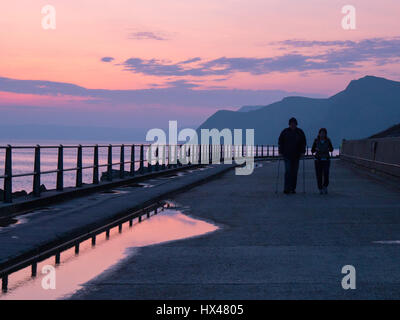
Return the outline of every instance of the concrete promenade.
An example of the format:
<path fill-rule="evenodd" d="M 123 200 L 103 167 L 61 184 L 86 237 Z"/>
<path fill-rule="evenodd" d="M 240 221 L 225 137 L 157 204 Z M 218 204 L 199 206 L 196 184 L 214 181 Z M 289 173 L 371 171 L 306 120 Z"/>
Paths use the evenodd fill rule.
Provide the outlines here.
<path fill-rule="evenodd" d="M 121 262 L 117 267 L 84 285 L 72 298 L 77 299 L 309 299 L 317 299 L 400 298 L 400 244 L 383 244 L 374 242 L 400 240 L 400 190 L 357 171 L 335 159 L 332 163 L 332 178 L 329 195 L 323 197 L 317 193 L 312 161 L 306 161 L 306 194 L 302 194 L 302 175 L 300 166 L 298 193 L 294 195 L 274 194 L 277 163 L 262 163 L 251 176 L 235 176 L 233 169 L 214 180 L 177 195 L 173 200 L 182 206 L 191 208 L 186 212 L 195 217 L 216 223 L 221 227 L 218 231 L 198 237 L 141 248 L 139 253 Z M 343 290 L 341 284 L 342 277 L 341 270 L 344 265 L 353 265 L 356 269 L 356 290 Z"/>
<path fill-rule="evenodd" d="M 21 223 L 4 228 L 0 228 L 0 267 L 7 266 L 11 261 L 20 260 L 20 256 L 31 254 L 48 248 L 58 243 L 91 230 L 95 227 L 99 227 L 120 217 L 164 198 L 179 190 L 186 190 L 190 187 L 209 179 L 230 168 L 233 165 L 212 165 L 200 170 L 183 170 L 179 172 L 171 172 L 169 176 L 161 176 L 148 181 L 149 187 L 141 187 L 134 184 L 123 187 L 117 187 L 106 191 L 94 193 L 39 209 L 35 210 L 28 214 L 16 217 Z"/>

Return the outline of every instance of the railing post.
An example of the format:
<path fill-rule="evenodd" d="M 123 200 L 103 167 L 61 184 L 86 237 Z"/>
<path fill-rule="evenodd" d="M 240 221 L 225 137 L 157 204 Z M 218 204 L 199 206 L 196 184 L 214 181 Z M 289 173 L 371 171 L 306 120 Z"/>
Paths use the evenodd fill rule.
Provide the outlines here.
<path fill-rule="evenodd" d="M 162 145 L 162 161 L 161 170 L 165 170 L 166 168 L 166 161 L 167 163 L 166 156 L 167 158 L 166 150 L 167 146 L 166 145 Z"/>
<path fill-rule="evenodd" d="M 148 162 L 147 168 L 148 166 L 147 170 L 148 172 L 152 172 L 152 146 L 150 145 L 148 146 L 147 159 L 147 164 Z"/>
<path fill-rule="evenodd" d="M 178 162 L 177 149 L 177 145 L 172 145 L 171 148 L 172 148 L 171 151 L 173 148 L 173 160 L 174 158 L 173 162 L 172 167 L 175 168 L 178 166 Z"/>
<path fill-rule="evenodd" d="M 12 201 L 12 149 L 11 145 L 8 145 L 6 149 L 5 158 L 5 165 L 4 176 L 5 174 L 4 183 L 4 202 L 9 203 L 13 202 Z"/>
<path fill-rule="evenodd" d="M 98 184 L 99 182 L 99 157 L 98 150 L 98 146 L 97 143 L 94 147 L 93 162 L 93 184 Z"/>
<path fill-rule="evenodd" d="M 82 146 L 80 145 L 78 145 L 77 152 L 77 161 L 76 178 L 76 187 L 81 187 L 82 185 Z"/>
<path fill-rule="evenodd" d="M 120 178 L 123 179 L 124 177 L 125 166 L 124 161 L 125 163 L 124 148 L 125 150 L 124 144 L 121 145 L 120 154 Z"/>
<path fill-rule="evenodd" d="M 2 292 L 5 293 L 8 291 L 8 275 L 6 274 L 7 275 L 3 275 L 2 278 Z"/>
<path fill-rule="evenodd" d="M 31 277 L 36 277 L 37 275 L 37 262 L 34 262 L 31 267 Z"/>
<path fill-rule="evenodd" d="M 142 174 L 144 173 L 144 148 L 143 143 L 140 147 L 140 165 L 139 169 L 141 175 Z"/>
<path fill-rule="evenodd" d="M 261 156 L 263 159 L 264 155 L 264 145 L 262 145 L 261 148 Z"/>
<path fill-rule="evenodd" d="M 57 174 L 56 190 L 61 191 L 63 190 L 63 173 L 64 175 L 63 168 L 63 146 L 61 143 L 60 146 L 58 148 L 58 155 Z"/>
<path fill-rule="evenodd" d="M 55 259 L 55 264 L 58 265 L 60 264 L 61 253 L 59 251 L 57 254 L 56 252 Z"/>
<path fill-rule="evenodd" d="M 212 164 L 212 146 L 210 143 L 209 148 L 209 164 Z"/>
<path fill-rule="evenodd" d="M 39 197 L 40 195 L 40 178 L 41 172 L 40 174 L 41 169 L 40 162 L 40 145 L 37 145 L 35 148 L 34 170 L 33 185 L 33 192 L 34 196 Z"/>
<path fill-rule="evenodd" d="M 267 157 L 269 157 L 269 145 L 267 145 Z"/>
<path fill-rule="evenodd" d="M 258 156 L 258 145 L 256 145 L 256 159 Z"/>
<path fill-rule="evenodd" d="M 175 147 L 175 157 L 176 161 L 175 168 L 179 167 L 181 164 L 180 160 L 181 158 L 181 150 L 178 144 L 176 144 Z"/>
<path fill-rule="evenodd" d="M 194 164 L 197 162 L 196 156 L 196 152 L 195 145 L 192 144 L 188 147 L 190 148 L 189 151 L 190 149 L 189 158 L 189 165 Z"/>
<path fill-rule="evenodd" d="M 175 147 L 175 152 L 174 150 L 176 162 L 175 167 L 176 169 L 179 165 L 180 167 L 180 157 L 179 152 L 180 154 L 180 149 L 178 144 L 176 144 Z"/>
<path fill-rule="evenodd" d="M 187 165 L 191 165 L 192 148 L 192 145 L 185 145 L 187 144 L 184 145 L 185 149 L 184 147 L 185 157 L 185 161 Z"/>
<path fill-rule="evenodd" d="M 108 153 L 107 170 L 107 179 L 108 181 L 112 181 L 112 146 L 113 145 L 109 144 L 108 149 Z"/>
<path fill-rule="evenodd" d="M 167 152 L 166 156 L 167 166 L 168 169 L 171 168 L 171 154 L 172 148 L 171 150 L 171 145 L 168 144 L 166 147 L 166 152 Z"/>
<path fill-rule="evenodd" d="M 272 157 L 275 157 L 275 147 L 273 144 L 272 149 Z"/>
<path fill-rule="evenodd" d="M 224 152 L 223 147 L 224 146 L 222 143 L 220 146 L 220 159 L 221 165 L 224 161 L 224 159 L 223 150 Z"/>
<path fill-rule="evenodd" d="M 201 144 L 199 144 L 198 147 L 198 154 L 199 152 L 198 159 L 198 163 L 201 164 L 202 164 L 202 153 L 201 155 L 202 149 Z"/>
<path fill-rule="evenodd" d="M 157 146 L 156 149 L 156 153 L 155 151 L 156 155 L 155 153 L 156 158 L 155 171 L 159 171 L 160 167 L 159 169 L 160 163 L 159 165 L 160 153 L 160 146 Z"/>
<path fill-rule="evenodd" d="M 135 175 L 135 147 L 134 143 L 131 147 L 131 158 L 130 162 L 131 160 L 130 167 L 130 175 L 133 176 Z"/>
<path fill-rule="evenodd" d="M 182 159 L 182 145 L 176 145 L 176 152 L 177 166 L 175 167 L 179 167 L 182 166 L 181 157 Z"/>

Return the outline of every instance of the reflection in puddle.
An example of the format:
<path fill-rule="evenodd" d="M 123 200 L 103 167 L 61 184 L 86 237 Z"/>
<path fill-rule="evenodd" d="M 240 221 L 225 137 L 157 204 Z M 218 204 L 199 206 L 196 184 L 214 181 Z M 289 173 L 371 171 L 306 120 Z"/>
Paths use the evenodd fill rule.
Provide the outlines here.
<path fill-rule="evenodd" d="M 81 285 L 96 277 L 128 256 L 136 253 L 139 247 L 196 236 L 215 231 L 218 227 L 209 223 L 189 217 L 176 210 L 170 209 L 165 210 L 140 223 L 136 220 L 132 228 L 129 228 L 129 222 L 123 224 L 122 234 L 118 232 L 118 227 L 111 230 L 109 240 L 106 240 L 104 233 L 99 235 L 96 242 L 96 246 L 92 247 L 90 239 L 80 244 L 80 254 L 75 256 L 74 247 L 61 253 L 61 264 L 56 267 L 56 289 L 50 289 L 46 290 L 41 287 L 43 278 L 42 269 L 45 265 L 54 265 L 54 256 L 38 264 L 37 278 L 30 278 L 31 269 L 29 267 L 9 275 L 9 290 L 7 294 L 0 294 L 0 299 L 55 299 L 66 298 L 81 288 Z"/>

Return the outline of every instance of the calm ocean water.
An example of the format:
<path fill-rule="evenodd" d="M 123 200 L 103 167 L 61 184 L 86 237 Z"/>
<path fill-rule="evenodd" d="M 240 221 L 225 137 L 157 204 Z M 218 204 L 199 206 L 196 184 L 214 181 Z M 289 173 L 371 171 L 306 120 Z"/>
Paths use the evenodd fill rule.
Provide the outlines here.
<path fill-rule="evenodd" d="M 95 145 L 96 143 L 100 145 L 117 144 L 140 144 L 140 142 L 114 141 L 108 141 L 104 143 L 93 141 L 27 141 L 12 141 L 9 140 L 5 141 L 0 141 L 0 146 L 5 146 L 10 143 L 13 146 L 34 146 L 39 143 L 42 146 L 52 146 L 62 144 L 65 146 L 82 144 L 83 145 Z M 14 149 L 12 153 L 13 174 L 30 173 L 34 171 L 34 149 Z M 57 149 L 41 149 L 41 171 L 53 170 L 57 169 Z M 13 178 L 13 192 L 24 190 L 31 193 L 33 186 L 33 176 L 19 177 Z M 76 148 L 72 149 L 64 148 L 64 169 L 72 168 L 76 167 L 77 153 Z M 56 173 L 50 173 L 41 175 L 41 184 L 45 185 L 47 189 L 56 189 Z M 82 155 L 83 166 L 93 165 L 93 148 L 83 148 Z M 76 175 L 75 171 L 64 172 L 64 187 L 74 186 L 76 182 Z M 92 183 L 93 176 L 92 169 L 83 169 L 83 183 Z M 107 164 L 107 148 L 99 148 L 99 165 Z M 0 175 L 4 175 L 5 149 L 0 149 Z M 119 162 L 120 156 L 120 148 L 113 148 L 113 162 Z M 125 161 L 129 161 L 131 156 L 131 147 L 125 147 Z M 139 161 L 139 149 L 137 146 L 135 154 L 135 158 Z M 99 167 L 100 174 L 106 171 L 107 167 Z M 0 189 L 3 189 L 3 179 L 0 179 Z M 129 171 L 129 164 L 125 164 L 125 170 Z M 113 169 L 119 169 L 119 165 L 114 165 Z"/>

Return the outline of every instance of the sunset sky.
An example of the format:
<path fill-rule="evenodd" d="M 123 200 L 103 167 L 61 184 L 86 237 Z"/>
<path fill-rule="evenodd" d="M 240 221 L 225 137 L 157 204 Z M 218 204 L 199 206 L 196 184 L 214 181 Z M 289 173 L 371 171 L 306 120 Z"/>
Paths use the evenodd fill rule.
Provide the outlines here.
<path fill-rule="evenodd" d="M 83 125 L 134 128 L 167 127 L 167 120 L 178 120 L 181 126 L 197 126 L 218 109 L 257 104 L 267 104 L 286 95 L 299 94 L 314 96 L 328 96 L 344 89 L 350 80 L 372 74 L 400 81 L 399 53 L 400 49 L 400 2 L 396 0 L 354 0 L 348 1 L 328 0 L 154 0 L 150 1 L 124 0 L 58 0 L 40 1 L 24 0 L 12 1 L 4 0 L 1 7 L 0 30 L 0 125 L 24 124 Z M 356 30 L 343 30 L 342 25 L 342 6 L 351 4 L 356 8 Z M 43 5 L 52 5 L 56 10 L 56 30 L 42 29 Z"/>

